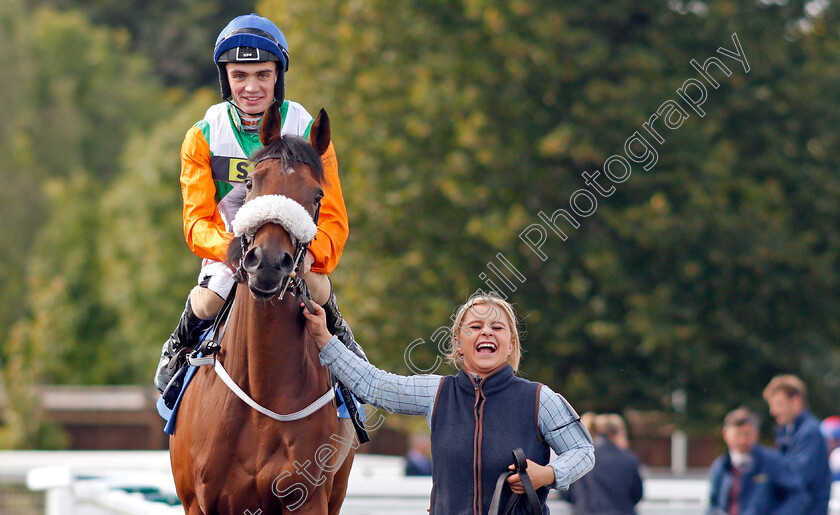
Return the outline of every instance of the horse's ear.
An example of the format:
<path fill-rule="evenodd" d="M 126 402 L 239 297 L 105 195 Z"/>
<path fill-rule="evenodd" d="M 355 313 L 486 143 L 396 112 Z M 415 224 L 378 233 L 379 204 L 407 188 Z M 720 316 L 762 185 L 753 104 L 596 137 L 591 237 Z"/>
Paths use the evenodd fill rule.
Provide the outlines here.
<path fill-rule="evenodd" d="M 267 146 L 281 137 L 282 121 L 276 101 L 273 101 L 269 106 L 262 118 L 260 130 L 260 140 L 263 146 Z"/>
<path fill-rule="evenodd" d="M 310 129 L 310 144 L 317 152 L 319 156 L 325 153 L 329 145 L 331 137 L 330 121 L 327 112 L 322 108 L 313 123 Z"/>

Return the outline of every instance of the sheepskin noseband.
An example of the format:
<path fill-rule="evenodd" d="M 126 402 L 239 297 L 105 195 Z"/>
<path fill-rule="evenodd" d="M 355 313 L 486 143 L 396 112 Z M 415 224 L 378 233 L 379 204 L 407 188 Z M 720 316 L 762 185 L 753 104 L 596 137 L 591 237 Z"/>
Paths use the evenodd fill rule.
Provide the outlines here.
<path fill-rule="evenodd" d="M 267 222 L 276 223 L 282 226 L 297 242 L 308 243 L 314 238 L 317 232 L 317 227 L 310 215 L 303 206 L 296 201 L 282 195 L 261 195 L 247 202 L 239 209 L 232 223 L 235 236 L 253 236 L 258 229 Z"/>

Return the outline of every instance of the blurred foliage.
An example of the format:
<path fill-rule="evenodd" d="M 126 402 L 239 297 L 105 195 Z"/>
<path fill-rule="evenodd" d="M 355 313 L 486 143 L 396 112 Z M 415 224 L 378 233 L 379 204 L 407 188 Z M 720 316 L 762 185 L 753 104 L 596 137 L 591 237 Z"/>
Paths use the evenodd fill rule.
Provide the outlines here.
<path fill-rule="evenodd" d="M 251 0 L 90 0 L 33 0 L 33 5 L 47 5 L 63 10 L 76 10 L 82 12 L 94 24 L 123 29 L 131 36 L 131 52 L 148 56 L 157 74 L 165 84 L 193 90 L 218 81 L 218 74 L 212 63 L 213 46 L 220 30 L 235 16 L 253 12 L 255 2 Z"/>
<path fill-rule="evenodd" d="M 501 251 L 527 279 L 513 295 L 527 328 L 525 376 L 551 384 L 582 411 L 670 410 L 671 391 L 680 387 L 688 392 L 688 421 L 695 429 L 715 425 L 730 407 L 746 402 L 761 410 L 760 390 L 777 371 L 800 373 L 812 387 L 812 401 L 819 414 L 836 410 L 840 303 L 837 298 L 838 196 L 837 158 L 828 151 L 838 136 L 838 36 L 834 4 L 814 19 L 803 14 L 803 3 L 586 1 L 574 3 L 500 0 L 306 3 L 266 0 L 261 6 L 266 15 L 293 20 L 286 30 L 292 49 L 305 64 L 289 75 L 289 93 L 314 110 L 323 105 L 330 109 L 351 221 L 351 239 L 334 279 L 350 321 L 375 363 L 405 371 L 404 350 L 416 337 L 425 341 L 411 352 L 414 362 L 430 369 L 437 349 L 434 329 L 447 323 L 452 309 L 477 287 L 488 288 L 479 276 Z M 692 112 L 681 128 L 664 133 L 657 166 L 645 173 L 639 165 L 610 198 L 599 197 L 598 210 L 564 241 L 549 231 L 545 263 L 516 238 L 544 212 L 569 207 L 569 195 L 584 186 L 580 173 L 598 169 L 667 100 L 682 101 L 675 92 L 687 78 L 700 77 L 688 62 L 719 56 L 733 75 L 715 72 L 721 88 L 709 89 L 703 118 Z M 752 70 L 714 52 L 719 47 L 733 49 L 732 32 L 737 33 Z"/>
<path fill-rule="evenodd" d="M 671 392 L 684 388 L 688 395 L 687 429 L 707 430 L 737 403 L 764 410 L 759 392 L 776 372 L 794 372 L 806 379 L 817 415 L 834 414 L 840 387 L 838 266 L 840 186 L 838 167 L 840 50 L 839 7 L 808 2 L 629 1 L 561 3 L 536 0 L 365 2 L 263 0 L 258 12 L 277 21 L 289 40 L 292 61 L 286 95 L 315 112 L 323 105 L 330 113 L 351 225 L 351 237 L 333 278 L 342 310 L 374 363 L 407 373 L 406 350 L 416 366 L 432 369 L 452 310 L 477 288 L 487 288 L 488 266 L 500 252 L 527 279 L 509 294 L 522 315 L 525 338 L 524 375 L 562 392 L 579 411 L 671 410 Z M 149 384 L 160 346 L 177 320 L 200 263 L 182 241 L 178 151 L 185 132 L 218 97 L 211 51 L 215 35 L 242 4 L 181 2 L 148 4 L 41 0 L 36 8 L 9 0 L 0 5 L 0 36 L 9 49 L 0 56 L 0 137 L 4 242 L 0 250 L 0 320 L 7 329 L 0 342 L 8 404 L 1 444 L 20 446 L 58 445 L 34 406 L 31 386 L 40 383 Z M 549 229 L 544 262 L 518 238 L 525 228 L 558 209 L 569 209 L 569 196 L 586 186 L 580 173 L 600 170 L 608 156 L 624 153 L 625 142 L 667 99 L 681 103 L 690 115 L 678 130 L 660 127 L 657 165 L 645 172 L 640 166 L 606 198 L 596 193 L 598 208 L 563 240 Z M 733 74 L 711 70 L 721 87 L 710 89 L 700 118 L 675 93 L 686 79 L 700 77 L 688 63 L 718 56 Z M 736 32 L 752 69 L 716 52 L 719 46 L 731 50 Z"/>
<path fill-rule="evenodd" d="M 121 170 L 118 160 L 127 138 L 146 131 L 154 120 L 169 110 L 158 80 L 152 75 L 146 58 L 130 52 L 126 32 L 92 25 L 83 14 L 75 11 L 61 13 L 49 8 L 26 10 L 19 0 L 11 0 L 0 5 L 0 36 L 11 45 L 1 57 L 3 96 L 0 148 L 5 158 L 0 165 L 0 174 L 6 183 L 0 208 L 4 219 L 3 240 L 8 243 L 0 247 L 0 297 L 0 320 L 5 328 L 0 355 L 4 363 L 4 383 L 10 397 L 8 422 L 23 421 L 27 429 L 9 428 L 9 445 L 31 446 L 31 437 L 42 433 L 36 407 L 31 404 L 31 386 L 45 382 L 124 382 L 125 376 L 115 372 L 120 359 L 115 349 L 102 345 L 118 318 L 102 300 L 102 267 L 97 242 L 102 232 L 99 204 L 103 193 Z"/>

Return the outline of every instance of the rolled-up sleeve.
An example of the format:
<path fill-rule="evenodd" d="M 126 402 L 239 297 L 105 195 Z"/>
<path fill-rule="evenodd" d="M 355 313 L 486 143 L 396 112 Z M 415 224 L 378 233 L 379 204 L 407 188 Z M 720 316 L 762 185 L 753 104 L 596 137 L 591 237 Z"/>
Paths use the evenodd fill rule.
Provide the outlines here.
<path fill-rule="evenodd" d="M 386 372 L 361 359 L 343 345 L 334 335 L 320 353 L 321 363 L 329 367 L 330 371 L 362 401 L 392 413 L 398 413 L 412 415 L 423 415 L 430 424 L 435 399 L 442 377 L 437 375 L 422 375 L 404 376 Z"/>
<path fill-rule="evenodd" d="M 540 397 L 538 419 L 538 428 L 543 439 L 556 453 L 557 457 L 549 463 L 555 473 L 555 482 L 554 487 L 560 490 L 566 490 L 570 484 L 583 476 L 594 467 L 594 449 L 591 436 L 580 420 L 576 412 L 571 406 L 561 395 L 554 392 L 548 387 L 543 385 L 540 391 Z"/>

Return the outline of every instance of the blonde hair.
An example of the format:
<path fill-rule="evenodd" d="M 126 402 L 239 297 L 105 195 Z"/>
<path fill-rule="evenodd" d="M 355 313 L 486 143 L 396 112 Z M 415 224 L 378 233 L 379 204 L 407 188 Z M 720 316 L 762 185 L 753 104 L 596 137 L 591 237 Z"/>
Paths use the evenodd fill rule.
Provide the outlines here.
<path fill-rule="evenodd" d="M 593 438 L 598 435 L 595 424 L 598 416 L 597 413 L 589 411 L 584 413 L 580 416 L 581 422 L 588 431 Z"/>
<path fill-rule="evenodd" d="M 460 368 L 463 356 L 459 353 L 459 339 L 458 334 L 462 326 L 462 321 L 468 310 L 477 318 L 486 318 L 493 316 L 493 320 L 499 320 L 501 312 L 509 319 L 512 338 L 512 348 L 507 360 L 516 373 L 521 359 L 521 343 L 516 314 L 512 305 L 494 292 L 485 292 L 479 291 L 470 296 L 468 300 L 456 310 L 451 329 L 451 346 L 446 357 L 449 363 L 457 369 Z M 477 312 L 473 308 L 480 305 L 488 306 L 487 310 Z"/>
<path fill-rule="evenodd" d="M 594 422 L 596 433 L 600 435 L 613 436 L 623 433 L 626 434 L 627 431 L 625 422 L 621 416 L 613 413 L 601 414 L 597 416 Z"/>
<path fill-rule="evenodd" d="M 800 397 L 803 401 L 806 401 L 807 389 L 804 383 L 796 376 L 791 374 L 777 375 L 772 379 L 763 392 L 763 396 L 765 400 L 769 400 L 776 392 L 781 391 L 789 398 L 796 396 Z"/>

